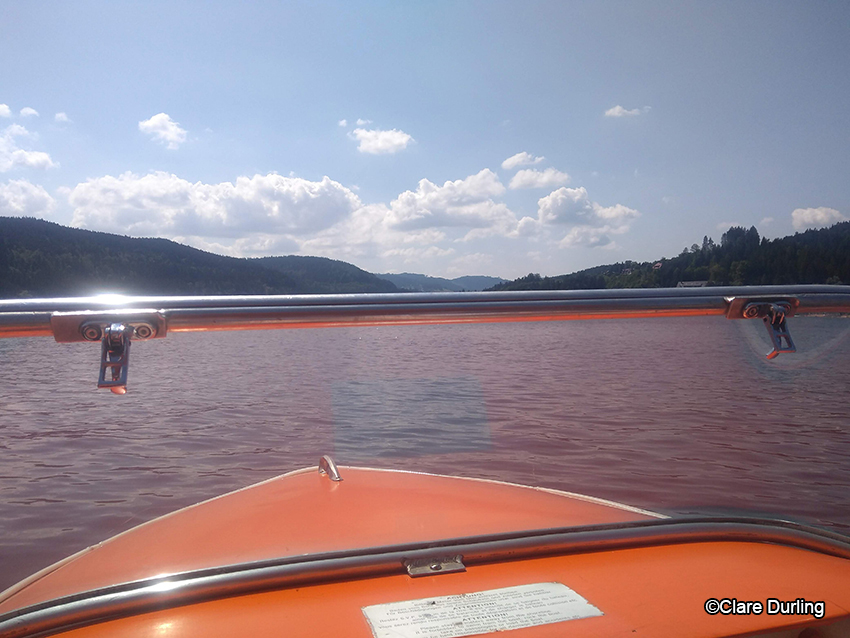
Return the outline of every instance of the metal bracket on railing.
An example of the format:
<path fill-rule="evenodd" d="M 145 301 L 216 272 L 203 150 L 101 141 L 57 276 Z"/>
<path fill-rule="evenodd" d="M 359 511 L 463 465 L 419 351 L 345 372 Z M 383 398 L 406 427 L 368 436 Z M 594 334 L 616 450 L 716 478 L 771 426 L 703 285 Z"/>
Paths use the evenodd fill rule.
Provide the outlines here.
<path fill-rule="evenodd" d="M 166 336 L 166 320 L 162 313 L 148 309 L 113 310 L 73 312 L 54 312 L 49 319 L 56 342 L 102 342 L 100 370 L 97 388 L 108 388 L 115 394 L 125 394 L 126 390 L 129 356 L 130 340 L 146 340 L 154 338 L 162 338 Z"/>
<path fill-rule="evenodd" d="M 126 390 L 129 361 L 130 338 L 133 328 L 119 323 L 113 323 L 103 331 L 100 371 L 98 381 L 98 388 L 109 388 L 114 394 L 125 394 Z"/>
<path fill-rule="evenodd" d="M 772 359 L 783 353 L 793 353 L 797 351 L 787 325 L 786 319 L 794 314 L 798 301 L 792 298 L 787 299 L 762 300 L 739 298 L 730 300 L 730 306 L 726 317 L 733 318 L 762 318 L 767 330 L 773 349 L 766 355 L 768 359 Z"/>
<path fill-rule="evenodd" d="M 765 310 L 766 315 L 763 319 L 765 325 L 773 347 L 772 351 L 766 355 L 768 359 L 774 358 L 781 353 L 795 353 L 796 349 L 787 326 L 786 318 L 790 310 L 789 306 L 783 303 L 771 303 Z"/>
<path fill-rule="evenodd" d="M 762 319 L 773 349 L 767 353 L 767 358 L 772 359 L 781 355 L 798 351 L 791 336 L 786 319 L 794 314 L 794 307 L 789 301 L 772 301 L 770 302 L 752 302 L 744 306 L 740 315 L 746 319 Z"/>
<path fill-rule="evenodd" d="M 152 309 L 118 309 L 114 310 L 105 310 L 70 312 L 53 312 L 50 318 L 50 324 L 56 342 L 69 343 L 87 341 L 99 341 L 107 328 L 116 322 L 133 329 L 129 336 L 133 340 L 145 340 L 153 338 L 165 338 L 167 330 L 166 318 L 162 313 Z"/>

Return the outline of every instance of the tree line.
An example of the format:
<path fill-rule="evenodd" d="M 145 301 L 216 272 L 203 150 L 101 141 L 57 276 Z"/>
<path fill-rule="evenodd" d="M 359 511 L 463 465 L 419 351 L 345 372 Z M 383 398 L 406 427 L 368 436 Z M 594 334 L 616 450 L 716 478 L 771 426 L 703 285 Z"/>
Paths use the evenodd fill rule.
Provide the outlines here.
<path fill-rule="evenodd" d="M 712 286 L 735 285 L 850 284 L 850 222 L 841 222 L 829 228 L 811 230 L 772 240 L 760 237 L 757 229 L 734 226 L 724 233 L 719 244 L 706 235 L 700 244 L 695 243 L 673 258 L 662 258 L 653 262 L 628 261 L 596 267 L 565 275 L 544 278 L 534 273 L 507 283 L 495 286 L 492 290 L 536 290 L 676 287 L 681 281 Z"/>

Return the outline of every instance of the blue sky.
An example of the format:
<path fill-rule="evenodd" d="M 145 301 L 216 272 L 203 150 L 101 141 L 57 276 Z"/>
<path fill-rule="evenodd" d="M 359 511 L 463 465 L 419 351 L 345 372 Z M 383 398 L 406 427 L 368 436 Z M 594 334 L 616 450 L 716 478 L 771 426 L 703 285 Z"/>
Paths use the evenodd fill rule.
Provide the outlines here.
<path fill-rule="evenodd" d="M 86 228 L 139 236 L 160 236 L 231 255 L 310 254 L 342 259 L 374 272 L 419 272 L 442 276 L 486 274 L 513 278 L 531 272 L 553 275 L 615 261 L 673 256 L 707 234 L 717 239 L 730 224 L 755 225 L 764 236 L 776 237 L 850 218 L 850 79 L 850 4 L 815 2 L 626 3 L 622 2 L 408 3 L 4 2 L 0 11 L 0 215 L 29 215 Z"/>

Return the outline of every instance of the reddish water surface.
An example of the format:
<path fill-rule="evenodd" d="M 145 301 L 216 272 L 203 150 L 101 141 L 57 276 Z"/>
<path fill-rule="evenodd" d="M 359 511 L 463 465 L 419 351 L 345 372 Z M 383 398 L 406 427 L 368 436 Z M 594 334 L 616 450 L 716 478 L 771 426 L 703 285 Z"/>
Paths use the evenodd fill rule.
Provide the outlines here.
<path fill-rule="evenodd" d="M 94 389 L 99 349 L 91 344 L 59 345 L 48 339 L 0 340 L 0 589 L 69 554 L 154 517 L 292 469 L 315 464 L 322 454 L 332 452 L 340 464 L 364 464 L 497 479 L 571 490 L 661 511 L 756 511 L 807 520 L 845 532 L 850 529 L 850 319 L 794 318 L 791 325 L 800 352 L 767 362 L 761 323 L 710 318 L 305 330 L 170 335 L 166 340 L 133 345 L 129 393 L 122 397 Z"/>

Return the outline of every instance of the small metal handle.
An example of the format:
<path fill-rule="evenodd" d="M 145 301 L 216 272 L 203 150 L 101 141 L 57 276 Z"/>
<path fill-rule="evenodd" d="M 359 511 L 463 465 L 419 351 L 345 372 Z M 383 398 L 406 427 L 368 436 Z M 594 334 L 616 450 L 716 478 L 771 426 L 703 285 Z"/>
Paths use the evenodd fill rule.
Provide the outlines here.
<path fill-rule="evenodd" d="M 319 473 L 327 475 L 330 480 L 335 482 L 339 482 L 343 480 L 333 459 L 329 455 L 325 455 L 320 458 L 318 469 Z"/>

